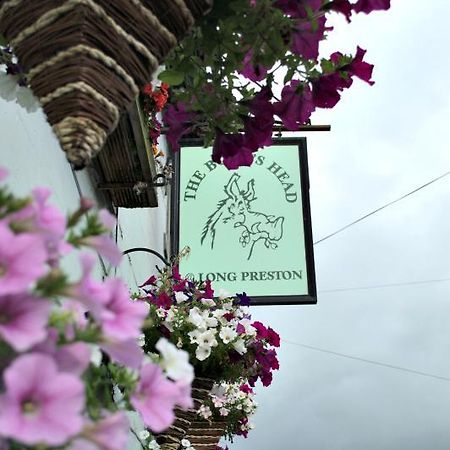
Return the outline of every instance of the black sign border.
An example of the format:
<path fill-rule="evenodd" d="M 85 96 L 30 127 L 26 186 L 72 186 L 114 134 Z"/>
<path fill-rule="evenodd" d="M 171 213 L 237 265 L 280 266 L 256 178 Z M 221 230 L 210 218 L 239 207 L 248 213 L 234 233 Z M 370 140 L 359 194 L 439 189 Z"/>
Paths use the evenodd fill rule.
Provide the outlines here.
<path fill-rule="evenodd" d="M 273 145 L 297 145 L 299 150 L 300 180 L 302 196 L 303 220 L 303 227 L 305 239 L 305 245 L 307 276 L 308 294 L 304 295 L 257 296 L 251 297 L 251 305 L 263 305 L 267 306 L 282 305 L 294 305 L 317 304 L 317 295 L 314 258 L 310 202 L 309 189 L 310 188 L 306 137 L 284 137 L 273 139 Z M 170 236 L 171 250 L 174 255 L 177 255 L 179 251 L 179 217 L 180 195 L 180 152 L 187 147 L 199 147 L 203 146 L 203 142 L 198 139 L 186 139 L 181 141 L 181 149 L 173 155 L 174 174 L 172 184 L 170 199 Z"/>

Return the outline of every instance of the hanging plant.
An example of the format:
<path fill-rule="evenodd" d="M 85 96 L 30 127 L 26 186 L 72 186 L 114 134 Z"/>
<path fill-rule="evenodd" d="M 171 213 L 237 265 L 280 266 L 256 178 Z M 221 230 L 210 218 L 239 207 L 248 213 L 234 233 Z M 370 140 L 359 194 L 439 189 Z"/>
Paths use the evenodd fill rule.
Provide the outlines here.
<path fill-rule="evenodd" d="M 168 128 L 167 138 L 174 150 L 179 149 L 179 140 L 188 133 L 202 138 L 205 146 L 213 144 L 212 160 L 231 169 L 252 164 L 254 151 L 271 144 L 273 125 L 278 119 L 287 130 L 294 131 L 309 121 L 315 108 L 333 108 L 340 100 L 342 91 L 350 87 L 355 76 L 372 85 L 372 65 L 364 61 L 365 50 L 358 47 L 354 56 L 335 52 L 327 58 L 319 59 L 319 43 L 327 37 L 331 29 L 326 22 L 331 13 L 343 14 L 349 22 L 353 13 L 369 13 L 390 8 L 390 0 L 300 0 L 215 0 L 212 12 L 195 27 L 192 33 L 177 46 L 166 61 L 166 70 L 158 76 L 173 87 L 170 104 L 165 110 L 164 121 Z"/>

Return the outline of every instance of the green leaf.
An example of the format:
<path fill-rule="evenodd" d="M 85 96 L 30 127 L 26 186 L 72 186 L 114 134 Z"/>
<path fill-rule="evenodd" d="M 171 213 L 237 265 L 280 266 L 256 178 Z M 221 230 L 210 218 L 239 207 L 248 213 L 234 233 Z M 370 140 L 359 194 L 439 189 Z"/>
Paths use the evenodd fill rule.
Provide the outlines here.
<path fill-rule="evenodd" d="M 162 81 L 167 83 L 171 86 L 176 86 L 182 84 L 184 80 L 184 74 L 180 72 L 178 72 L 174 70 L 165 70 L 158 75 L 158 78 Z"/>
<path fill-rule="evenodd" d="M 5 46 L 9 43 L 8 42 L 4 36 L 0 34 L 0 46 Z"/>

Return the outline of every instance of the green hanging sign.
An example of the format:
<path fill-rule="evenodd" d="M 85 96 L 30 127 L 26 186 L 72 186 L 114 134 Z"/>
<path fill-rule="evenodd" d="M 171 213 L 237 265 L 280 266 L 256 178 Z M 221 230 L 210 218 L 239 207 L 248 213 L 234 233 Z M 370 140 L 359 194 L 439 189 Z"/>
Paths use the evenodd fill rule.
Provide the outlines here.
<path fill-rule="evenodd" d="M 253 165 L 232 171 L 211 161 L 211 148 L 204 148 L 194 142 L 184 145 L 175 156 L 175 168 L 176 178 L 172 192 L 172 220 L 171 229 L 172 247 L 175 253 L 188 245 L 191 254 L 180 262 L 180 272 L 190 278 L 198 280 L 212 280 L 216 289 L 222 288 L 232 294 L 246 292 L 252 299 L 252 304 L 295 304 L 316 303 L 316 293 L 310 210 L 306 139 L 287 139 L 276 140 L 273 145 L 256 153 Z"/>

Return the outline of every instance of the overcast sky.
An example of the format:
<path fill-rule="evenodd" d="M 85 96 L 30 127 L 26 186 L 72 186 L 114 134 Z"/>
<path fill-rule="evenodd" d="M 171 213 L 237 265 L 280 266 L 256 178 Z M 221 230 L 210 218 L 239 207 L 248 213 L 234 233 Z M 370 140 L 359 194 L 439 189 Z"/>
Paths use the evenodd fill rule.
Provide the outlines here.
<path fill-rule="evenodd" d="M 450 96 L 448 92 L 450 69 L 448 55 L 450 4 L 449 0 L 392 0 L 392 10 L 354 18 L 349 27 L 341 20 L 322 49 L 325 56 L 336 50 L 353 52 L 358 44 L 368 51 L 365 59 L 375 64 L 373 87 L 357 81 L 333 110 L 316 113 L 312 122 L 332 124 L 332 133 L 308 135 L 313 232 L 315 241 L 357 218 L 450 170 Z M 332 289 L 449 278 L 450 175 L 419 192 L 314 247 L 319 295 L 317 306 L 256 307 L 253 316 L 268 323 L 281 332 L 282 339 L 450 378 L 450 282 L 445 282 L 387 288 L 333 292 L 319 292 Z M 260 407 L 254 421 L 256 426 L 247 439 L 237 438 L 231 450 L 425 450 L 448 450 L 450 443 L 450 382 L 366 363 L 312 350 L 285 342 L 280 350 L 281 370 L 276 374 L 271 388 L 258 390 Z"/>

